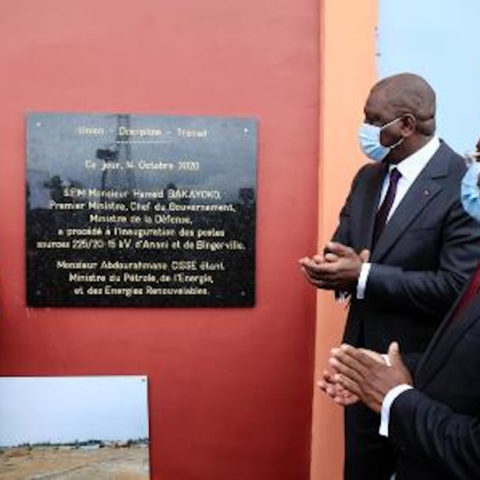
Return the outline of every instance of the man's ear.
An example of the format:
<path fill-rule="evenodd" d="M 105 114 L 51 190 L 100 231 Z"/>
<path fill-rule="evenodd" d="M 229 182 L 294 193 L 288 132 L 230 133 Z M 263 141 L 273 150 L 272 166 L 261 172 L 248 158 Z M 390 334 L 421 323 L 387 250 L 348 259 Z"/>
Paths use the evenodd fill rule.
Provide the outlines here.
<path fill-rule="evenodd" d="M 406 114 L 408 115 L 403 116 L 401 120 L 400 127 L 402 135 L 406 138 L 410 136 L 415 133 L 416 129 L 416 120 L 414 116 L 410 114 Z"/>

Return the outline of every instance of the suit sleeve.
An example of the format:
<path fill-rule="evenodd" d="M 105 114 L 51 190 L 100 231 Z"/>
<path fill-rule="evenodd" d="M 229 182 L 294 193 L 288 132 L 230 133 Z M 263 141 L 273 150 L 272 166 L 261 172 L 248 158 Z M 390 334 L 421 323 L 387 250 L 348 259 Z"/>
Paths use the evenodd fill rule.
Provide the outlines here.
<path fill-rule="evenodd" d="M 358 171 L 352 182 L 350 191 L 344 205 L 341 210 L 339 220 L 339 224 L 332 237 L 333 241 L 341 243 L 345 245 L 351 245 L 351 207 L 353 194 L 358 180 L 364 167 Z M 347 296 L 350 292 L 335 290 L 335 297 L 337 300 L 347 293 Z"/>
<path fill-rule="evenodd" d="M 419 455 L 444 468 L 456 478 L 464 480 L 471 480 L 475 478 L 480 478 L 480 418 L 457 414 L 448 407 L 431 399 L 416 389 L 412 389 L 401 394 L 394 402 L 390 411 L 389 430 L 389 438 L 401 451 L 409 455 Z"/>
<path fill-rule="evenodd" d="M 450 209 L 449 213 L 445 220 L 442 238 L 439 248 L 439 262 L 436 271 L 407 271 L 400 267 L 372 263 L 367 283 L 365 298 L 379 304 L 386 303 L 390 306 L 395 305 L 398 309 L 420 312 L 430 315 L 438 314 L 442 312 L 446 313 L 472 274 L 480 256 L 480 225 L 465 212 L 460 202 L 456 201 Z"/>
<path fill-rule="evenodd" d="M 352 182 L 350 190 L 344 205 L 340 213 L 339 224 L 337 228 L 332 237 L 333 241 L 341 243 L 345 245 L 351 245 L 351 212 L 352 200 L 357 184 L 358 180 L 361 176 L 362 172 L 365 168 L 364 165 L 357 173 Z"/>

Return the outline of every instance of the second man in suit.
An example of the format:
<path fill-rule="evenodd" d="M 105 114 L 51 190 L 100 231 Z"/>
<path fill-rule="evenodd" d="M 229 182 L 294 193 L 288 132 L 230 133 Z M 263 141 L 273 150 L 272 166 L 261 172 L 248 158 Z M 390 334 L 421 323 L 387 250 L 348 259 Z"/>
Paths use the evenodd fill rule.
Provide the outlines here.
<path fill-rule="evenodd" d="M 424 350 L 435 330 L 470 276 L 480 255 L 480 231 L 461 206 L 459 185 L 465 171 L 465 161 L 435 135 L 435 92 L 425 80 L 413 74 L 400 74 L 382 80 L 373 87 L 365 105 L 365 120 L 359 131 L 359 138 L 363 151 L 374 163 L 362 167 L 353 181 L 349 195 L 341 212 L 339 225 L 332 240 L 321 254 L 300 259 L 301 268 L 309 282 L 322 289 L 335 290 L 338 295 L 349 294 L 351 301 L 344 337 L 348 344 L 384 352 L 392 340 L 398 340 L 405 352 L 416 352 Z M 346 443 L 345 480 L 388 480 L 395 469 L 393 451 L 386 440 L 378 435 L 379 417 L 360 403 L 347 408 L 345 417 Z"/>

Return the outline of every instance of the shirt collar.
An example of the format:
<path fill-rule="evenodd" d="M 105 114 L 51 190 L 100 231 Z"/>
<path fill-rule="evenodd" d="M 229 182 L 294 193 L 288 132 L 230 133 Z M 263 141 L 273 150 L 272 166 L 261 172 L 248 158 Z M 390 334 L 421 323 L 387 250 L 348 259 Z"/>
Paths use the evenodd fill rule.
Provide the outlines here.
<path fill-rule="evenodd" d="M 424 146 L 397 164 L 389 165 L 389 172 L 394 168 L 397 168 L 401 174 L 403 178 L 410 182 L 413 182 L 436 152 L 440 145 L 440 141 L 437 136 L 433 136 Z"/>

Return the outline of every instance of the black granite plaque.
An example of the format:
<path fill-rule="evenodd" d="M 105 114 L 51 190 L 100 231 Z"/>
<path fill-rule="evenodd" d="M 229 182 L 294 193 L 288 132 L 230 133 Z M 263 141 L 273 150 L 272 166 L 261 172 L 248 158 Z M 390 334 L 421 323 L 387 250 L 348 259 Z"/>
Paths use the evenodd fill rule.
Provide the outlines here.
<path fill-rule="evenodd" d="M 254 305 L 255 265 L 256 149 L 256 122 L 252 119 L 205 117 L 154 116 L 126 114 L 79 114 L 33 113 L 27 116 L 27 303 L 31 306 L 112 306 L 179 307 L 248 307 Z"/>

